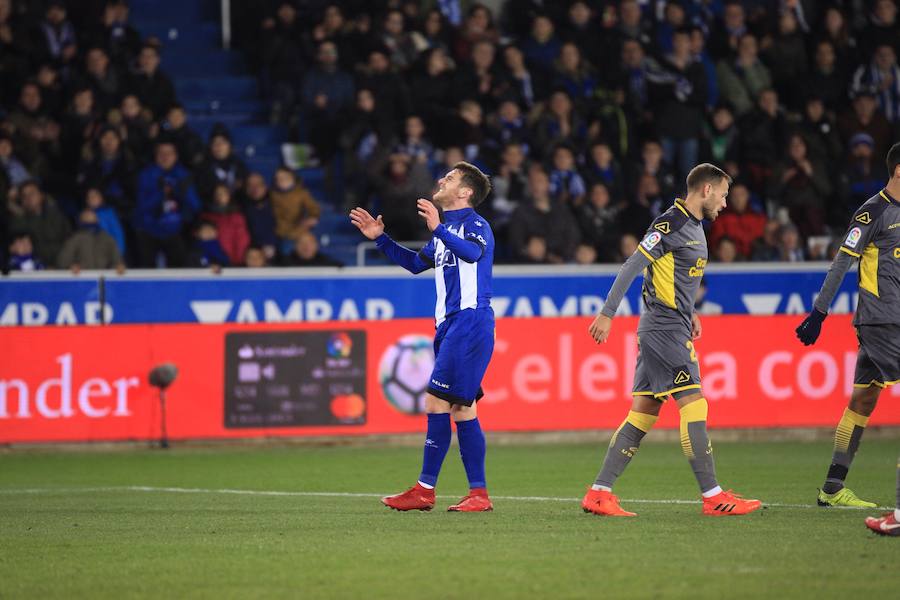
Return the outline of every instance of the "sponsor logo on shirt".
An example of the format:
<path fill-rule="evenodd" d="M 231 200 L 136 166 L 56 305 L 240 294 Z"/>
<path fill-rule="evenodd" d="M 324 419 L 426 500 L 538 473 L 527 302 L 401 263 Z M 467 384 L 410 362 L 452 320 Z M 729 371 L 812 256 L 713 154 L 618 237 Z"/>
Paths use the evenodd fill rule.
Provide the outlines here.
<path fill-rule="evenodd" d="M 688 240 L 685 245 L 688 246 L 700 245 L 703 243 L 699 240 Z"/>
<path fill-rule="evenodd" d="M 660 241 L 662 236 L 659 232 L 654 231 L 648 234 L 641 243 L 641 245 L 645 250 L 649 251 L 653 249 Z"/>
<path fill-rule="evenodd" d="M 695 266 L 690 267 L 689 272 L 689 277 L 702 277 L 704 273 L 706 264 L 707 264 L 707 259 L 702 258 L 698 258 L 696 262 Z"/>
<path fill-rule="evenodd" d="M 453 267 L 457 266 L 457 258 L 449 249 L 445 249 L 445 250 L 436 256 L 435 268 L 446 267 Z"/>
<path fill-rule="evenodd" d="M 853 227 L 849 232 L 845 241 L 845 246 L 852 248 L 856 248 L 861 238 L 862 232 L 859 227 Z"/>
<path fill-rule="evenodd" d="M 900 227 L 900 222 L 896 223 L 894 223 L 889 226 L 887 230 L 891 230 Z"/>

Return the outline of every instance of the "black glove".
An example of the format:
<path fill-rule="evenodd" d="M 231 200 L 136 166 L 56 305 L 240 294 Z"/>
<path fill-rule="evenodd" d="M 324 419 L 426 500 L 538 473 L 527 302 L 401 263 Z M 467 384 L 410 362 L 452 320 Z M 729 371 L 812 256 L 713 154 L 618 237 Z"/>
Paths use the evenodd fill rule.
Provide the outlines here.
<path fill-rule="evenodd" d="M 814 308 L 807 317 L 796 329 L 796 333 L 798 338 L 804 345 L 808 346 L 815 343 L 820 334 L 822 324 L 827 315 Z"/>

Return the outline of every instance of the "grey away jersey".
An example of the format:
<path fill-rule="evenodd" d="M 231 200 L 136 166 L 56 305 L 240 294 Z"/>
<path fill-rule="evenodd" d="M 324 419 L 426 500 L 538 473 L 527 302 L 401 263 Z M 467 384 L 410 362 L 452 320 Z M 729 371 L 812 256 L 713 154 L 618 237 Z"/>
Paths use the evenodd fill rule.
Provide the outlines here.
<path fill-rule="evenodd" d="M 708 260 L 708 250 L 706 238 L 701 222 L 688 212 L 679 199 L 652 223 L 638 249 L 652 263 L 645 269 L 642 296 L 645 309 L 640 319 L 638 332 L 657 330 L 681 330 L 690 333 L 696 294 Z"/>
<path fill-rule="evenodd" d="M 892 198 L 884 190 L 862 204 L 854 215 L 839 251 L 859 259 L 859 297 L 853 325 L 900 324 L 900 206 L 897 199 Z"/>

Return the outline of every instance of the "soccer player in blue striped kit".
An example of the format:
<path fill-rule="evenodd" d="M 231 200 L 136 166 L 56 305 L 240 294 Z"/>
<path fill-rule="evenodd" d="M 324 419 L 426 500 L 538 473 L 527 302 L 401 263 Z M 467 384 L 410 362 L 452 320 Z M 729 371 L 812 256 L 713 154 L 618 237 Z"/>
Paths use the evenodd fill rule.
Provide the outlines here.
<path fill-rule="evenodd" d="M 434 267 L 437 296 L 436 307 L 435 364 L 427 391 L 425 405 L 428 422 L 421 475 L 415 485 L 403 493 L 382 498 L 384 505 L 397 510 L 431 510 L 435 503 L 435 488 L 441 466 L 451 443 L 451 418 L 456 424 L 460 452 L 471 490 L 459 503 L 449 507 L 449 511 L 472 512 L 490 511 L 493 507 L 486 490 L 485 471 L 485 438 L 478 421 L 475 401 L 483 396 L 481 382 L 491 357 L 494 344 L 494 316 L 490 305 L 494 240 L 490 226 L 474 210 L 486 197 L 491 187 L 489 179 L 476 166 L 460 161 L 441 179 L 431 201 L 418 199 L 417 210 L 434 237 L 417 253 L 398 244 L 385 233 L 381 214 L 375 219 L 363 208 L 354 208 L 350 214 L 351 221 L 368 238 L 376 241 L 377 246 L 394 262 L 414 274 Z M 441 223 L 436 205 L 443 209 L 446 223 Z"/>

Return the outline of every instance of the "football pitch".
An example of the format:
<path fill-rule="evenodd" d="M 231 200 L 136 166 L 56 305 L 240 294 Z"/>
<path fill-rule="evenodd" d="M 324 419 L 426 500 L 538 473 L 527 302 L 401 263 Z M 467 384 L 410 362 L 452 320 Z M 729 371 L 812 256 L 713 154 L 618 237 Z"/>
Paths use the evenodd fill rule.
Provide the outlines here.
<path fill-rule="evenodd" d="M 721 485 L 763 500 L 769 507 L 746 517 L 702 518 L 693 475 L 676 442 L 646 442 L 616 488 L 624 507 L 639 512 L 637 519 L 612 519 L 583 514 L 578 501 L 598 469 L 605 447 L 601 444 L 496 445 L 488 448 L 488 480 L 496 511 L 482 515 L 443 512 L 467 490 L 456 447 L 451 448 L 438 487 L 438 505 L 432 513 L 398 513 L 381 506 L 378 496 L 405 490 L 418 473 L 420 450 L 406 447 L 217 447 L 58 452 L 17 450 L 0 454 L 0 598 L 120 598 L 124 597 L 395 598 L 799 598 L 896 597 L 900 539 L 876 537 L 865 529 L 862 518 L 879 510 L 817 509 L 813 502 L 832 453 L 826 442 L 719 443 L 715 447 Z M 884 506 L 893 506 L 898 441 L 864 440 L 850 476 L 850 488 Z"/>

